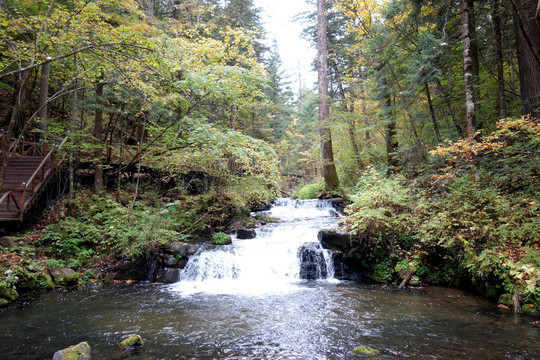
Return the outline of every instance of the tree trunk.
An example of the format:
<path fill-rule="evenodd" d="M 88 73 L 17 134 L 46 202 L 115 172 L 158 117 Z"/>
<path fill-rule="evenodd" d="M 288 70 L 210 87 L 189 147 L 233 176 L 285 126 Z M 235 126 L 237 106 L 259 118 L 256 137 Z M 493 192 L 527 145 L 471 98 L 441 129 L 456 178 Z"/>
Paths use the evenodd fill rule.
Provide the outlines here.
<path fill-rule="evenodd" d="M 48 120 L 47 111 L 48 90 L 49 86 L 50 66 L 50 62 L 45 62 L 42 66 L 42 70 L 40 83 L 39 106 L 39 119 L 40 117 L 39 129 L 44 130 L 47 128 L 47 118 Z"/>
<path fill-rule="evenodd" d="M 495 48 L 496 61 L 497 65 L 497 82 L 498 86 L 497 93 L 497 108 L 499 116 L 502 120 L 507 117 L 505 97 L 504 70 L 503 55 L 502 42 L 501 19 L 500 11 L 502 11 L 500 4 L 500 0 L 491 0 L 491 13 L 493 24 Z"/>
<path fill-rule="evenodd" d="M 436 117 L 435 111 L 433 105 L 431 96 L 428 83 L 426 81 L 425 86 L 425 90 L 427 98 L 429 108 L 434 128 L 434 129 L 438 143 L 441 143 L 442 141 L 440 134 L 438 123 Z"/>
<path fill-rule="evenodd" d="M 471 37 L 471 20 L 473 0 L 460 0 L 461 8 L 461 27 L 463 47 L 464 69 L 465 91 L 467 130 L 468 138 L 472 143 L 476 130 L 476 108 L 474 84 L 475 70 L 475 62 L 474 58 L 476 54 Z"/>
<path fill-rule="evenodd" d="M 540 63 L 538 62 L 537 55 L 540 51 L 540 30 L 534 18 L 536 13 L 536 5 L 534 0 L 524 0 L 520 2 L 519 7 L 514 5 L 518 19 L 516 26 L 516 37 L 517 53 L 522 103 L 522 115 L 530 115 L 536 118 L 540 118 Z"/>
<path fill-rule="evenodd" d="M 153 21 L 154 17 L 154 10 L 155 0 L 147 0 L 147 13 L 148 19 L 151 23 Z"/>
<path fill-rule="evenodd" d="M 103 183 L 103 171 L 101 161 L 102 156 L 103 140 L 103 113 L 101 108 L 104 104 L 103 97 L 104 90 L 103 75 L 96 87 L 97 103 L 98 106 L 95 111 L 95 122 L 94 135 L 96 139 L 95 161 L 94 168 L 95 173 L 94 186 L 96 192 L 100 192 L 104 190 Z"/>
<path fill-rule="evenodd" d="M 392 102 L 391 96 L 387 89 L 387 82 L 386 78 L 383 78 L 378 81 L 379 88 L 383 91 L 383 96 L 381 99 L 381 108 L 383 113 L 383 117 L 385 130 L 385 137 L 386 149 L 387 161 L 390 166 L 396 166 L 397 164 L 394 153 L 398 146 L 396 137 L 395 122 L 392 118 L 391 110 Z"/>
<path fill-rule="evenodd" d="M 74 150 L 73 143 L 74 139 L 69 139 L 72 144 L 69 149 L 69 162 L 68 160 L 69 168 L 69 198 L 70 200 L 74 198 Z M 70 131 L 72 134 L 75 130 L 75 127 L 77 115 L 78 107 L 78 93 L 77 89 L 78 83 L 77 79 L 75 79 L 74 84 L 75 89 L 73 93 L 73 101 L 71 122 Z M 78 73 L 78 62 L 77 55 L 74 55 L 74 69 L 75 73 Z"/>
<path fill-rule="evenodd" d="M 360 170 L 364 167 L 360 152 L 360 146 L 359 148 L 356 132 L 356 127 L 354 119 L 350 119 L 348 122 L 348 130 L 347 128 L 348 133 L 352 146 L 358 168 L 358 170 Z"/>
<path fill-rule="evenodd" d="M 443 86 L 440 80 L 441 79 L 435 78 L 435 82 L 438 89 L 441 93 L 446 104 L 454 127 L 460 137 L 465 137 L 466 135 L 465 131 L 459 123 L 456 116 L 455 111 L 451 103 L 450 99 Z"/>
<path fill-rule="evenodd" d="M 317 0 L 317 23 L 318 37 L 317 41 L 318 53 L 318 77 L 319 99 L 319 113 L 320 129 L 321 145 L 323 164 L 323 175 L 328 191 L 335 190 L 339 187 L 339 182 L 334 159 L 331 133 L 329 125 L 329 100 L 328 85 L 326 29 L 327 31 L 326 8 L 326 0 Z"/>
<path fill-rule="evenodd" d="M 178 0 L 174 0 L 172 4 L 172 18 L 178 20 L 179 18 L 179 11 L 180 1 Z"/>

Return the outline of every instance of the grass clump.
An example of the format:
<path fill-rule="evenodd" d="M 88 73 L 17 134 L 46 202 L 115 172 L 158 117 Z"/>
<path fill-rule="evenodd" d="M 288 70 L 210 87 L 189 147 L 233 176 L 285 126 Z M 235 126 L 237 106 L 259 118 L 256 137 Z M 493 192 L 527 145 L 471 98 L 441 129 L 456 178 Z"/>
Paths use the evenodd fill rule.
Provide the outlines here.
<path fill-rule="evenodd" d="M 309 199 L 317 199 L 320 193 L 324 192 L 325 188 L 325 184 L 323 180 L 320 180 L 314 183 L 304 185 L 298 189 L 293 192 L 293 198 L 302 200 Z"/>

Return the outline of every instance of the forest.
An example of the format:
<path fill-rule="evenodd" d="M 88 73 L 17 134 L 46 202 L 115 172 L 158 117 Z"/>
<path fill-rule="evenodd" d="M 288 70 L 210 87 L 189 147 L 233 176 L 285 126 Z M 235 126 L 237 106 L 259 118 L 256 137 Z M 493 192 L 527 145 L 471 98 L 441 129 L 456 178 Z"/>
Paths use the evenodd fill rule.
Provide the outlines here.
<path fill-rule="evenodd" d="M 15 150 L 4 143 L 31 141 L 53 148 L 66 176 L 66 191 L 43 216 L 4 234 L 12 236 L 16 245 L 0 248 L 0 305 L 8 305 L 15 291 L 56 287 L 46 269 L 67 267 L 75 271 L 75 284 L 99 281 L 90 270 L 98 262 L 114 263 L 126 259 L 145 261 L 161 246 L 177 241 L 196 242 L 261 222 L 249 216 L 249 212 L 285 195 L 300 199 L 342 197 L 346 206 L 339 228 L 374 251 L 360 265 L 370 281 L 384 283 L 407 281 L 472 289 L 514 311 L 540 312 L 540 2 L 533 0 L 309 0 L 312 11 L 296 16 L 304 26 L 303 36 L 318 49 L 318 58 L 312 60 L 320 81 L 293 90 L 290 75 L 284 71 L 277 45 L 268 39 L 259 8 L 249 0 L 0 0 L 0 120 L 3 130 L 0 187 L 4 192 L 7 168 Z"/>

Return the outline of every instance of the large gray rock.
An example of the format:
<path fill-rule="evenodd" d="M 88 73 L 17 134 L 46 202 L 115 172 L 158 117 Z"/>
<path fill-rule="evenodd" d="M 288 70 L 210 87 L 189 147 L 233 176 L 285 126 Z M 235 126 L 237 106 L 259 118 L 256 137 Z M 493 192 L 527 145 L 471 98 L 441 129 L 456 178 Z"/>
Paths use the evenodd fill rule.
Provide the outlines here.
<path fill-rule="evenodd" d="M 308 280 L 325 279 L 327 276 L 327 267 L 323 252 L 324 250 L 319 243 L 308 242 L 301 245 L 298 250 L 298 257 L 300 261 L 300 278 Z"/>
<path fill-rule="evenodd" d="M 66 286 L 73 285 L 77 284 L 78 280 L 79 274 L 71 269 L 67 268 L 55 268 L 48 270 L 53 279 L 55 283 L 61 285 Z"/>
<path fill-rule="evenodd" d="M 168 245 L 164 248 L 164 252 L 166 252 L 176 256 L 179 254 L 183 257 L 188 257 L 194 254 L 199 250 L 200 246 L 200 245 L 196 244 L 192 244 L 181 242 L 175 242 Z"/>
<path fill-rule="evenodd" d="M 70 347 L 56 352 L 53 357 L 53 360 L 91 360 L 91 349 L 87 342 L 83 342 L 76 345 Z"/>
<path fill-rule="evenodd" d="M 9 248 L 15 247 L 14 246 L 15 244 L 13 238 L 10 236 L 3 236 L 1 237 L 0 238 L 0 247 Z"/>
<path fill-rule="evenodd" d="M 170 255 L 164 255 L 162 258 L 164 266 L 169 268 L 176 267 L 177 263 L 177 259 L 174 256 Z"/>
<path fill-rule="evenodd" d="M 253 229 L 239 229 L 237 232 L 237 238 L 240 239 L 252 239 L 256 237 L 256 231 Z"/>
<path fill-rule="evenodd" d="M 319 231 L 318 238 L 322 246 L 327 249 L 334 250 L 338 250 L 343 252 L 347 252 L 352 248 L 351 240 L 351 236 L 348 232 L 342 231 L 338 229 L 324 229 Z"/>
<path fill-rule="evenodd" d="M 157 279 L 157 281 L 161 283 L 168 284 L 170 284 L 175 283 L 179 281 L 179 272 L 177 268 L 165 268 L 158 274 Z"/>

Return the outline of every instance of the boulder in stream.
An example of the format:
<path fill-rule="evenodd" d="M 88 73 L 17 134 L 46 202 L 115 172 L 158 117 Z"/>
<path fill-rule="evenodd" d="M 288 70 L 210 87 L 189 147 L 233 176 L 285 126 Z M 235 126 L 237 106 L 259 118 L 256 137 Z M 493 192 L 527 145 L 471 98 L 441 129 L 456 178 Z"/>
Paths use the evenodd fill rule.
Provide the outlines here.
<path fill-rule="evenodd" d="M 240 239 L 254 239 L 256 236 L 256 231 L 253 229 L 239 229 L 237 232 L 237 238 Z"/>
<path fill-rule="evenodd" d="M 183 242 L 175 242 L 165 246 L 163 250 L 165 253 L 169 253 L 178 258 L 178 254 L 185 258 L 195 254 L 199 249 L 201 245 L 195 244 L 191 244 Z"/>
<path fill-rule="evenodd" d="M 55 283 L 59 285 L 65 286 L 76 285 L 78 282 L 79 274 L 68 268 L 54 268 L 49 271 Z"/>
<path fill-rule="evenodd" d="M 306 242 L 299 247 L 298 252 L 298 257 L 300 261 L 300 278 L 308 280 L 325 279 L 327 276 L 327 267 L 322 248 L 319 243 L 311 242 Z"/>
<path fill-rule="evenodd" d="M 91 349 L 87 342 L 83 342 L 76 345 L 70 347 L 56 352 L 53 357 L 53 360 L 91 360 Z"/>
<path fill-rule="evenodd" d="M 140 335 L 135 335 L 125 339 L 119 344 L 121 348 L 125 349 L 126 350 L 131 350 L 136 348 L 141 347 L 144 345 L 144 341 Z"/>
<path fill-rule="evenodd" d="M 179 272 L 177 268 L 165 268 L 156 276 L 156 280 L 161 283 L 168 284 L 170 284 L 175 283 L 179 281 Z"/>

